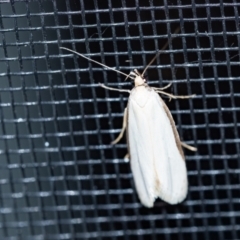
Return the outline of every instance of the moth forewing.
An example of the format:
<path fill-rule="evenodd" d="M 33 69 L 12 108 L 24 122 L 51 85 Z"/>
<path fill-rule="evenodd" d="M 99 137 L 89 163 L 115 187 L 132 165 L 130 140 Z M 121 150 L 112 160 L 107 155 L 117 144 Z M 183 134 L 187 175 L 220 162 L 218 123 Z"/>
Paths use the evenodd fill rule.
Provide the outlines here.
<path fill-rule="evenodd" d="M 166 114 L 170 122 L 172 129 L 172 130 L 174 134 L 176 144 L 179 151 L 179 152 L 184 160 L 185 160 L 184 153 L 183 153 L 181 141 L 177 130 L 176 127 L 175 122 L 173 118 L 171 113 L 165 103 L 159 95 L 160 101 L 161 101 Z"/>
<path fill-rule="evenodd" d="M 186 196 L 187 190 L 187 174 L 186 167 L 180 141 L 172 117 L 165 104 L 156 92 L 146 84 L 134 88 L 131 92 L 128 103 L 128 137 L 130 154 L 131 158 L 130 162 L 138 195 L 143 205 L 147 207 L 152 207 L 156 197 L 158 197 L 171 204 L 175 204 L 183 201 Z"/>

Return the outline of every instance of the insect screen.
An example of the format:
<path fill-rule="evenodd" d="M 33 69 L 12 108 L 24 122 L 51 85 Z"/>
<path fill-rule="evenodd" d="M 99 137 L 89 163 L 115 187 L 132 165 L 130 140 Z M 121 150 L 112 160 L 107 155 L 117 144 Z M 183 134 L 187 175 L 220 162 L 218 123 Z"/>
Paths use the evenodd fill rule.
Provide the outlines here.
<path fill-rule="evenodd" d="M 240 3 L 236 0 L 137 0 L 133 1 L 119 0 L 76 0 L 56 1 L 0 0 L 0 177 L 0 240 L 7 240 L 120 239 L 130 240 L 139 239 L 178 239 L 182 240 L 213 239 L 240 239 L 240 157 L 239 132 L 240 110 L 239 105 L 240 89 L 239 78 L 240 28 L 239 19 Z M 176 123 L 181 139 L 186 143 L 198 148 L 197 152 L 185 151 L 189 183 L 188 195 L 185 201 L 176 205 L 170 205 L 158 199 L 151 210 L 142 206 L 137 196 L 129 163 L 123 159 L 127 151 L 125 136 L 116 146 L 110 144 L 121 131 L 123 113 L 129 94 L 109 91 L 100 87 L 99 82 L 115 88 L 132 89 L 132 81 L 117 73 L 107 69 L 60 48 L 67 47 L 127 74 L 135 68 L 141 72 L 167 41 L 168 46 L 147 71 L 149 86 L 160 87 L 173 83 L 166 92 L 176 95 L 197 95 L 193 98 L 184 100 L 163 98 L 170 110 Z M 179 26 L 181 31 L 173 33 Z"/>

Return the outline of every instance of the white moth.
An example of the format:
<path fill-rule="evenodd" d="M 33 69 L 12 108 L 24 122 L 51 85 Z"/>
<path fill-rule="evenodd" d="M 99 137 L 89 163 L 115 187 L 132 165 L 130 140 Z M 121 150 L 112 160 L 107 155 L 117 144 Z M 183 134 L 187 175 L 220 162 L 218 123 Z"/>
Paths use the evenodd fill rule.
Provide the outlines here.
<path fill-rule="evenodd" d="M 176 204 L 184 200 L 187 194 L 188 186 L 186 163 L 182 149 L 183 146 L 195 152 L 196 149 L 181 142 L 171 114 L 164 102 L 161 98 L 158 93 L 164 94 L 172 98 L 188 98 L 193 96 L 175 96 L 162 91 L 172 85 L 170 84 L 164 88 L 154 88 L 147 85 L 144 75 L 146 70 L 156 58 L 158 54 L 155 57 L 148 65 L 141 75 L 136 69 L 128 75 L 105 65 L 88 58 L 83 55 L 69 49 L 61 48 L 75 53 L 82 57 L 99 64 L 109 69 L 111 69 L 133 79 L 135 86 L 131 91 L 127 90 L 111 88 L 101 84 L 100 85 L 106 89 L 130 93 L 128 103 L 124 113 L 122 130 L 116 140 L 111 143 L 116 144 L 123 136 L 125 129 L 127 129 L 127 138 L 130 162 L 137 193 L 142 204 L 147 207 L 153 207 L 155 199 L 159 197 L 166 202 L 170 204 Z"/>

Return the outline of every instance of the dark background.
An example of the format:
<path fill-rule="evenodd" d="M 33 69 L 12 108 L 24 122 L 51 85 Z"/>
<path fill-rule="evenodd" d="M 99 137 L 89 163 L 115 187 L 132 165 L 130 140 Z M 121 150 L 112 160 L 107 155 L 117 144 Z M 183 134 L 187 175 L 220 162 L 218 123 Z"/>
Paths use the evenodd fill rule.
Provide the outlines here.
<path fill-rule="evenodd" d="M 136 0 L 132 1 L 118 0 L 17 1 L 2 1 L 0 3 L 0 184 L 0 240 L 7 240 L 118 239 L 130 240 L 139 239 L 194 240 L 201 239 L 240 239 L 240 147 L 239 143 L 240 97 L 239 71 L 240 49 L 240 24 L 239 20 L 240 4 L 238 0 Z M 199 149 L 196 153 L 185 150 L 189 182 L 188 198 L 181 204 L 172 207 L 158 199 L 151 210 L 140 205 L 134 186 L 129 164 L 122 160 L 127 151 L 125 138 L 115 146 L 109 144 L 119 133 L 122 122 L 123 110 L 127 103 L 128 94 L 108 91 L 98 87 L 99 82 L 115 87 L 132 89 L 131 81 L 124 81 L 124 77 L 59 48 L 61 46 L 67 47 L 128 74 L 134 67 L 141 71 L 167 40 L 170 45 L 147 72 L 149 84 L 156 87 L 173 83 L 168 92 L 181 95 L 197 93 L 195 99 L 165 101 L 174 117 L 181 139 Z M 182 30 L 171 40 L 171 35 L 179 25 Z"/>

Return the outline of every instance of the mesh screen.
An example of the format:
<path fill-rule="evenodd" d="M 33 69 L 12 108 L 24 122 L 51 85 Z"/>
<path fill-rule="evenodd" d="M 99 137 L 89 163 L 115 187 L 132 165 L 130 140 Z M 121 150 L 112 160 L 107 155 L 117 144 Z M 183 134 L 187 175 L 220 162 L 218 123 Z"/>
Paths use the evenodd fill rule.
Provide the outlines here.
<path fill-rule="evenodd" d="M 0 0 L 0 192 L 0 240 L 119 239 L 179 239 L 183 240 L 212 239 L 240 239 L 240 147 L 239 143 L 240 113 L 239 101 L 240 93 L 239 75 L 240 31 L 239 19 L 240 3 L 236 0 L 143 0 L 127 1 L 101 0 L 32 1 L 22 0 Z M 178 95 L 198 94 L 194 99 L 165 101 L 174 117 L 181 139 L 199 149 L 196 153 L 185 150 L 189 182 L 189 190 L 187 198 L 183 203 L 173 206 L 157 200 L 153 209 L 147 209 L 141 205 L 136 193 L 129 164 L 122 159 L 127 152 L 126 139 L 113 146 L 109 143 L 120 133 L 124 108 L 127 104 L 128 94 L 108 91 L 99 87 L 98 83 L 104 83 L 111 87 L 132 89 L 131 81 L 124 81 L 124 77 L 59 48 L 61 46 L 68 47 L 105 64 L 127 73 L 134 69 L 142 70 L 167 40 L 170 45 L 147 71 L 150 86 L 158 87 L 173 83 L 168 92 Z M 177 34 L 172 34 L 179 25 L 182 30 Z"/>

